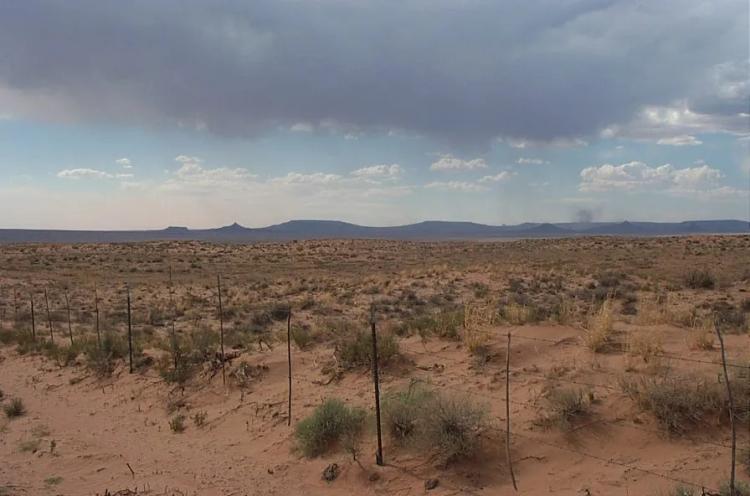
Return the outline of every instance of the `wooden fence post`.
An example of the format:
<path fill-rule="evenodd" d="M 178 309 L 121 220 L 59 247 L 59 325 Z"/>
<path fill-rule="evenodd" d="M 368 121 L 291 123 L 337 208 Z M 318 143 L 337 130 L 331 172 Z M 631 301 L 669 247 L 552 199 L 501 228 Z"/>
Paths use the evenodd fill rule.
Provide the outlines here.
<path fill-rule="evenodd" d="M 226 385 L 225 361 L 224 340 L 223 315 L 223 310 L 221 292 L 221 276 L 217 275 L 218 302 L 219 306 L 220 339 L 222 375 L 223 384 Z"/>
<path fill-rule="evenodd" d="M 171 338 L 174 357 L 174 364 L 173 364 L 175 373 L 177 372 L 179 357 L 178 344 L 177 340 L 175 323 L 176 315 L 176 306 L 174 300 L 172 272 L 172 267 L 170 263 L 169 268 L 169 290 L 171 313 Z"/>
<path fill-rule="evenodd" d="M 30 294 L 31 315 L 32 333 L 32 337 L 33 341 L 36 341 L 36 337 L 35 316 L 34 299 L 33 294 L 33 290 Z"/>
<path fill-rule="evenodd" d="M 288 421 L 287 423 L 289 427 L 291 425 L 292 405 L 292 373 L 291 350 L 291 318 L 292 310 L 291 312 L 291 305 L 288 310 L 287 321 L 287 344 L 288 366 Z"/>
<path fill-rule="evenodd" d="M 97 287 L 95 282 L 94 286 L 95 298 L 95 329 L 97 337 L 97 341 L 99 349 L 103 348 L 102 347 L 100 328 L 100 319 L 98 301 L 98 292 Z"/>
<path fill-rule="evenodd" d="M 126 283 L 127 303 L 127 314 L 128 336 L 129 367 L 129 371 L 132 375 L 133 371 L 133 354 L 132 331 L 131 306 L 131 301 L 129 285 Z"/>
<path fill-rule="evenodd" d="M 374 386 L 376 417 L 377 443 L 376 464 L 380 466 L 384 464 L 382 448 L 381 416 L 380 405 L 379 379 L 378 362 L 377 336 L 376 329 L 375 314 L 374 307 L 371 311 L 372 354 L 372 366 Z"/>
<path fill-rule="evenodd" d="M 74 341 L 73 337 L 71 321 L 71 313 L 69 299 L 67 291 L 67 289 L 64 293 L 65 300 L 66 304 L 67 314 L 67 321 L 69 333 L 69 335 L 71 347 L 74 345 Z"/>
<path fill-rule="evenodd" d="M 510 391 L 509 387 L 510 377 L 510 365 L 511 343 L 511 333 L 508 331 L 507 338 L 506 369 L 506 395 L 505 399 L 506 407 L 506 456 L 508 461 L 509 469 L 513 486 L 516 491 L 518 490 L 514 474 L 511 456 L 510 446 L 511 440 L 510 409 Z"/>
<path fill-rule="evenodd" d="M 48 327 L 50 335 L 50 339 L 53 344 L 54 342 L 52 323 L 49 304 L 47 288 L 45 286 L 44 293 L 47 319 L 48 323 Z"/>
<path fill-rule="evenodd" d="M 733 496 L 737 495 L 735 484 L 736 476 L 736 432 L 733 396 L 727 368 L 726 358 L 723 337 L 720 330 L 720 326 L 715 324 L 715 328 L 720 344 L 723 370 L 727 391 L 729 403 L 729 415 L 732 435 L 731 456 L 730 481 L 730 491 L 729 496 Z"/>

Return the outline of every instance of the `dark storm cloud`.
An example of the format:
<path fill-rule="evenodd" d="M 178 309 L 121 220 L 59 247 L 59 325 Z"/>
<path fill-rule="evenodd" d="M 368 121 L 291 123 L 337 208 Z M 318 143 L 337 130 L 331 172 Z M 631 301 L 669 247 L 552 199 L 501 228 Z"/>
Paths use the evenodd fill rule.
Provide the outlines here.
<path fill-rule="evenodd" d="M 723 112 L 738 101 L 736 93 L 724 100 L 708 82 L 719 63 L 740 64 L 747 60 L 747 1 L 603 1 L 599 0 L 494 2 L 474 0 L 350 0 L 255 0 L 250 2 L 132 1 L 127 2 L 26 0 L 0 3 L 0 109 L 42 118 L 125 122 L 134 124 L 199 126 L 224 135 L 249 135 L 280 125 L 328 122 L 357 129 L 403 129 L 459 143 L 482 143 L 497 135 L 538 141 L 589 135 L 609 124 L 628 120 L 644 105 L 667 104 L 678 99 L 693 99 Z M 737 75 L 734 64 L 723 75 L 732 79 Z"/>

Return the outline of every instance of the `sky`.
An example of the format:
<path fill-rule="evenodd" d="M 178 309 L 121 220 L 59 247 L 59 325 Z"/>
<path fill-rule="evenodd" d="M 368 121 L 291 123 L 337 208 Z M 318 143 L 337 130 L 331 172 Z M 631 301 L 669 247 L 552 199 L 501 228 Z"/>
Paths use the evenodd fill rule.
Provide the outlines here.
<path fill-rule="evenodd" d="M 522 0 L 501 2 L 481 0 L 180 0 L 105 2 L 98 0 L 0 1 L 0 228 L 139 229 L 184 226 L 203 228 L 237 223 L 254 228 L 295 219 L 331 219 L 378 226 L 433 220 L 471 221 L 492 224 L 580 221 L 750 219 L 750 14 L 747 0 Z"/>

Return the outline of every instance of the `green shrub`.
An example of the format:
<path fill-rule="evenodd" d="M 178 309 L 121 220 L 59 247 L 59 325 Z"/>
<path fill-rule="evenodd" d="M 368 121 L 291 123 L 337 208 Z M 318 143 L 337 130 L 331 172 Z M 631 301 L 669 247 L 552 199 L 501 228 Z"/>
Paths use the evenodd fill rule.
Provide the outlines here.
<path fill-rule="evenodd" d="M 6 417 L 10 419 L 17 418 L 24 415 L 26 413 L 26 409 L 23 402 L 20 398 L 13 398 L 9 403 L 3 406 L 4 414 L 5 412 Z"/>
<path fill-rule="evenodd" d="M 701 378 L 695 378 L 689 381 L 684 378 L 660 377 L 662 378 L 645 378 L 630 380 L 621 380 L 620 384 L 624 391 L 644 409 L 653 413 L 661 427 L 673 434 L 683 433 L 700 422 L 709 415 L 719 415 L 726 407 L 724 395 L 718 384 L 711 383 Z"/>
<path fill-rule="evenodd" d="M 102 334 L 101 348 L 96 340 L 92 339 L 82 344 L 86 360 L 87 367 L 91 369 L 97 376 L 102 377 L 110 376 L 114 371 L 116 360 L 123 359 L 128 357 L 128 344 L 127 339 L 117 335 L 113 332 L 106 332 Z M 134 350 L 134 357 L 136 354 L 136 350 Z"/>
<path fill-rule="evenodd" d="M 724 481 L 720 486 L 720 496 L 750 496 L 750 485 L 742 481 L 736 480 L 734 494 L 731 493 L 729 481 Z"/>
<path fill-rule="evenodd" d="M 591 395 L 579 389 L 569 388 L 554 388 L 546 391 L 543 397 L 544 406 L 541 415 L 541 423 L 545 425 L 555 425 L 566 430 L 575 421 L 586 416 L 590 413 L 591 405 Z"/>
<path fill-rule="evenodd" d="M 203 411 L 200 411 L 195 413 L 192 417 L 192 419 L 196 427 L 201 428 L 205 426 L 207 419 L 207 412 Z"/>
<path fill-rule="evenodd" d="M 481 433 L 487 428 L 487 420 L 486 409 L 477 405 L 467 397 L 456 395 L 436 395 L 434 400 L 430 402 L 429 410 L 419 436 L 419 440 L 424 448 L 434 450 L 443 463 L 447 464 L 459 459 L 474 456 L 479 446 Z"/>
<path fill-rule="evenodd" d="M 404 444 L 414 439 L 418 435 L 421 424 L 430 413 L 430 405 L 436 396 L 433 391 L 422 384 L 412 383 L 407 390 L 390 392 L 384 396 L 383 405 L 383 420 L 387 430 L 395 441 L 400 444 Z"/>
<path fill-rule="evenodd" d="M 348 336 L 343 337 L 337 345 L 337 355 L 341 365 L 345 368 L 352 368 L 371 365 L 372 350 L 373 349 L 371 332 L 361 331 Z M 389 333 L 378 334 L 377 343 L 379 363 L 384 366 L 398 355 L 399 351 L 398 343 L 393 335 Z"/>
<path fill-rule="evenodd" d="M 186 427 L 185 424 L 185 416 L 180 414 L 179 414 L 170 419 L 169 424 L 170 428 L 173 433 L 180 433 L 184 432 Z"/>
<path fill-rule="evenodd" d="M 686 486 L 678 485 L 670 494 L 670 496 L 695 496 L 696 493 L 694 488 Z"/>
<path fill-rule="evenodd" d="M 300 350 L 307 349 L 313 341 L 313 336 L 309 329 L 307 329 L 301 326 L 293 325 L 291 329 L 291 336 L 292 340 Z"/>
<path fill-rule="evenodd" d="M 295 434 L 299 448 L 305 456 L 310 457 L 318 456 L 326 452 L 334 445 L 343 441 L 351 444 L 350 448 L 353 449 L 355 440 L 361 431 L 364 422 L 365 414 L 363 409 L 347 407 L 340 399 L 327 399 L 308 417 L 299 422 L 296 427 Z"/>
<path fill-rule="evenodd" d="M 705 270 L 694 269 L 687 273 L 685 277 L 685 284 L 688 288 L 695 289 L 714 289 L 716 282 L 714 276 L 709 272 Z"/>
<path fill-rule="evenodd" d="M 289 305 L 285 303 L 276 303 L 271 306 L 269 311 L 270 315 L 273 320 L 281 321 L 287 319 L 291 309 Z"/>

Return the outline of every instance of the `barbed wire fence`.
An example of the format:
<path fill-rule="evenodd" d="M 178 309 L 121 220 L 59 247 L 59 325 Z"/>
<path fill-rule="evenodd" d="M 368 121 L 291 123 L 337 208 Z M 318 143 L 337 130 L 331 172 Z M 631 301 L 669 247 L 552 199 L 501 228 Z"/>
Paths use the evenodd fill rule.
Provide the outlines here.
<path fill-rule="evenodd" d="M 110 306 L 104 312 L 116 332 L 118 326 L 128 330 L 129 341 L 134 338 L 133 329 L 142 328 L 153 324 L 132 317 L 133 312 L 144 314 L 150 307 L 149 301 L 157 301 L 157 305 L 167 305 L 174 326 L 174 285 L 170 273 L 169 281 L 165 278 L 164 285 L 168 290 L 166 298 L 154 294 L 150 289 L 154 282 L 128 282 L 113 284 L 110 280 L 110 289 L 115 288 L 116 299 L 103 302 L 97 294 L 104 288 L 98 280 L 90 291 L 65 285 L 53 294 L 54 287 L 32 281 L 20 289 L 12 285 L 10 297 L 4 298 L 0 321 L 6 322 L 12 314 L 11 329 L 20 329 L 19 323 L 31 321 L 32 330 L 40 324 L 34 320 L 34 301 L 39 298 L 44 297 L 47 325 L 51 342 L 55 332 L 65 332 L 56 328 L 55 324 L 66 323 L 70 341 L 74 342 L 71 318 L 71 306 L 76 295 L 86 310 L 78 310 L 79 321 L 77 326 L 80 333 L 87 333 L 79 327 L 91 327 L 92 322 L 80 322 L 82 315 L 96 311 L 96 329 L 98 334 L 100 308 Z M 617 455 L 605 456 L 567 445 L 556 443 L 542 437 L 501 427 L 503 422 L 510 426 L 511 418 L 496 415 L 497 425 L 491 425 L 489 429 L 509 440 L 522 439 L 534 444 L 565 452 L 667 481 L 700 489 L 704 495 L 718 495 L 720 490 L 701 481 L 690 480 L 615 459 Z M 546 374 L 526 368 L 509 367 L 505 372 L 508 377 L 524 377 L 603 390 L 613 393 L 622 393 L 622 388 L 609 384 Z M 750 382 L 750 365 L 728 361 L 723 353 L 721 361 L 708 360 L 655 351 L 653 356 L 668 360 L 745 371 Z M 586 348 L 585 344 L 575 337 L 554 338 L 525 335 L 519 331 L 519 326 L 513 326 L 508 333 L 510 338 L 547 345 Z M 595 425 L 602 425 L 660 435 L 664 432 L 626 422 L 622 419 L 597 418 L 590 423 L 574 428 L 579 431 Z M 457 360 L 439 351 L 422 352 L 410 350 L 411 355 L 427 357 L 431 360 L 450 363 L 454 366 L 466 366 L 465 360 Z M 468 395 L 467 387 L 438 382 L 427 374 L 421 374 L 427 376 L 416 380 L 428 380 L 434 387 L 458 394 Z M 731 445 L 719 442 L 682 435 L 682 439 L 734 452 L 736 444 L 734 437 Z M 509 396 L 494 398 L 502 403 L 523 408 L 538 409 L 540 405 L 535 401 L 518 401 Z M 291 374 L 292 355 L 289 351 L 289 413 L 292 405 L 292 378 L 300 385 L 310 381 L 309 377 Z M 249 274 L 243 273 L 221 276 L 227 289 L 231 288 L 231 282 Z M 220 305 L 213 319 L 205 316 L 205 320 L 216 320 L 223 330 L 223 309 Z M 203 286 L 204 291 L 210 291 L 210 283 L 204 284 L 194 282 L 188 286 L 187 294 L 191 294 L 189 289 Z M 617 378 L 620 374 L 598 368 L 595 373 Z M 376 409 L 379 409 L 378 376 L 373 374 L 376 393 Z M 287 331 L 287 340 L 291 340 L 291 308 Z M 227 358 L 222 347 L 221 354 L 222 371 Z M 132 373 L 132 346 L 131 342 L 129 363 Z M 379 450 L 378 462 L 382 462 L 382 446 Z M 210 307 L 212 302 L 203 300 L 201 304 Z M 509 366 L 513 355 L 508 351 Z M 133 295 L 132 310 L 130 305 L 131 291 Z M 217 298 L 221 290 L 217 287 L 215 291 Z M 51 311 L 50 299 L 56 309 Z M 414 375 L 420 375 L 420 369 L 416 369 Z M 64 299 L 59 298 L 58 291 L 64 295 Z M 35 333 L 34 339 L 44 337 Z M 735 462 L 732 455 L 732 474 Z M 24 302 L 30 306 L 24 311 Z M 67 315 L 67 319 L 58 315 Z"/>

